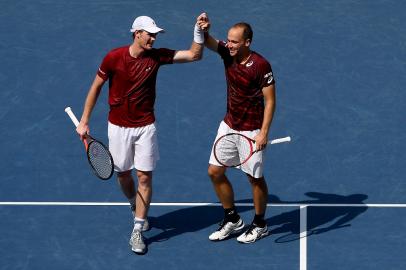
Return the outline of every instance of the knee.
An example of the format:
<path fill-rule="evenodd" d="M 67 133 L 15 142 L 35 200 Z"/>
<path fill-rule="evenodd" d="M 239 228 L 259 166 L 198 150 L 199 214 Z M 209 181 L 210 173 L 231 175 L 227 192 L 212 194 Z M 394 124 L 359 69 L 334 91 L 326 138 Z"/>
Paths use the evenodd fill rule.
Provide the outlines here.
<path fill-rule="evenodd" d="M 257 186 L 261 186 L 266 185 L 266 182 L 264 177 L 262 177 L 256 178 L 251 176 L 247 174 L 249 181 L 251 184 Z"/>
<path fill-rule="evenodd" d="M 137 171 L 138 185 L 138 186 L 143 188 L 147 188 L 152 186 L 152 172 L 149 172 Z"/>
<path fill-rule="evenodd" d="M 125 171 L 123 172 L 117 172 L 117 177 L 120 182 L 125 181 L 129 179 L 132 180 L 132 178 L 131 171 Z"/>
<path fill-rule="evenodd" d="M 225 173 L 225 169 L 222 167 L 221 167 L 210 165 L 208 168 L 208 174 L 211 180 L 214 181 L 219 181 L 224 177 Z"/>

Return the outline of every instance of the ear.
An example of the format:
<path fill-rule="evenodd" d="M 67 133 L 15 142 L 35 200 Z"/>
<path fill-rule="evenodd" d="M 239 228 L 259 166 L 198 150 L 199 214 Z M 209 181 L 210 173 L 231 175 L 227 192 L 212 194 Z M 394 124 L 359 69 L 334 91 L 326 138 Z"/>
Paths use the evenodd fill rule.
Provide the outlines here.
<path fill-rule="evenodd" d="M 251 42 L 251 40 L 250 39 L 246 39 L 245 42 L 245 46 L 248 47 L 250 46 Z"/>
<path fill-rule="evenodd" d="M 140 30 L 136 30 L 134 33 L 134 38 L 139 38 L 142 31 Z"/>

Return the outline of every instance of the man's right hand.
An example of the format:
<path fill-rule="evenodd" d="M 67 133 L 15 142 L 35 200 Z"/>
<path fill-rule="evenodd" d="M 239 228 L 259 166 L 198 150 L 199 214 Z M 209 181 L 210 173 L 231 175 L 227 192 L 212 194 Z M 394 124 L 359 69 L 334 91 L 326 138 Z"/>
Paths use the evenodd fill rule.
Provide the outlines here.
<path fill-rule="evenodd" d="M 83 141 L 89 133 L 89 127 L 88 125 L 81 122 L 80 122 L 76 129 L 76 131 L 80 137 L 81 140 Z"/>

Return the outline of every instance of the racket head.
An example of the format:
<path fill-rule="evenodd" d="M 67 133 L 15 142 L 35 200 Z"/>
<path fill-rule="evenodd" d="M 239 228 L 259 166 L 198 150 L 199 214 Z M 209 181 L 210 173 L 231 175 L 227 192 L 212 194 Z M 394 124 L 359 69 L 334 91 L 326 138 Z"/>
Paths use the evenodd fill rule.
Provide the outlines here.
<path fill-rule="evenodd" d="M 108 180 L 113 175 L 114 169 L 114 164 L 113 159 L 109 150 L 104 144 L 99 141 L 94 139 L 89 136 L 87 141 L 87 145 L 86 149 L 88 161 L 96 176 L 103 180 Z"/>
<path fill-rule="evenodd" d="M 218 163 L 225 167 L 237 167 L 245 163 L 254 153 L 254 140 L 242 134 L 238 133 L 229 133 L 219 137 L 216 141 L 213 148 L 213 152 L 214 156 Z"/>

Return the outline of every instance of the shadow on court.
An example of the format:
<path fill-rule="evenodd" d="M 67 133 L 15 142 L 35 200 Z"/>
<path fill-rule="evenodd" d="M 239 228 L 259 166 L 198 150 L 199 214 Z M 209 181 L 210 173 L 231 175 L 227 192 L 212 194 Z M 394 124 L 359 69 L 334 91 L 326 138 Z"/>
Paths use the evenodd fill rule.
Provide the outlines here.
<path fill-rule="evenodd" d="M 206 206 L 197 206 L 195 207 L 183 208 L 162 215 L 157 217 L 149 217 L 149 219 L 154 228 L 163 231 L 156 235 L 148 238 L 148 242 L 156 242 L 165 241 L 173 237 L 186 233 L 199 231 L 220 222 L 224 216 L 223 211 L 220 207 Z M 239 213 L 253 209 L 252 207 L 237 207 Z"/>
<path fill-rule="evenodd" d="M 307 192 L 307 196 L 315 199 L 300 201 L 281 201 L 276 195 L 269 195 L 269 203 L 298 204 L 360 204 L 360 206 L 354 207 L 343 206 L 333 207 L 315 207 L 309 206 L 307 210 L 307 223 L 308 235 L 313 234 L 319 234 L 346 227 L 351 226 L 350 222 L 368 209 L 362 205 L 369 196 L 362 194 L 354 194 L 346 196 L 314 192 Z M 161 232 L 148 238 L 148 243 L 164 241 L 182 234 L 201 230 L 220 222 L 224 216 L 221 207 L 203 206 L 195 206 L 176 210 L 157 217 L 149 217 L 150 221 L 156 229 L 161 230 Z M 280 243 L 294 241 L 299 239 L 300 231 L 300 209 L 286 212 L 271 217 L 266 220 L 271 232 L 270 236 L 283 234 L 274 241 Z M 253 210 L 252 206 L 241 206 L 236 208 L 239 213 Z M 235 201 L 237 203 L 249 203 L 253 200 L 248 199 Z M 272 211 L 268 210 L 268 214 L 272 215 Z"/>
<path fill-rule="evenodd" d="M 269 200 L 273 203 L 279 203 L 310 204 L 343 204 L 343 206 L 329 206 L 323 207 L 307 206 L 307 236 L 325 233 L 334 230 L 351 226 L 350 222 L 363 213 L 369 208 L 363 205 L 368 196 L 364 194 L 354 194 L 346 196 L 340 195 L 315 192 L 308 192 L 304 194 L 315 199 L 300 201 L 281 201 L 276 195 L 270 195 Z M 294 241 L 300 239 L 300 209 L 290 211 L 268 218 L 267 222 L 270 229 L 271 235 L 284 234 L 275 240 L 275 242 L 280 243 Z M 344 206 L 347 204 L 359 204 L 359 206 Z"/>

